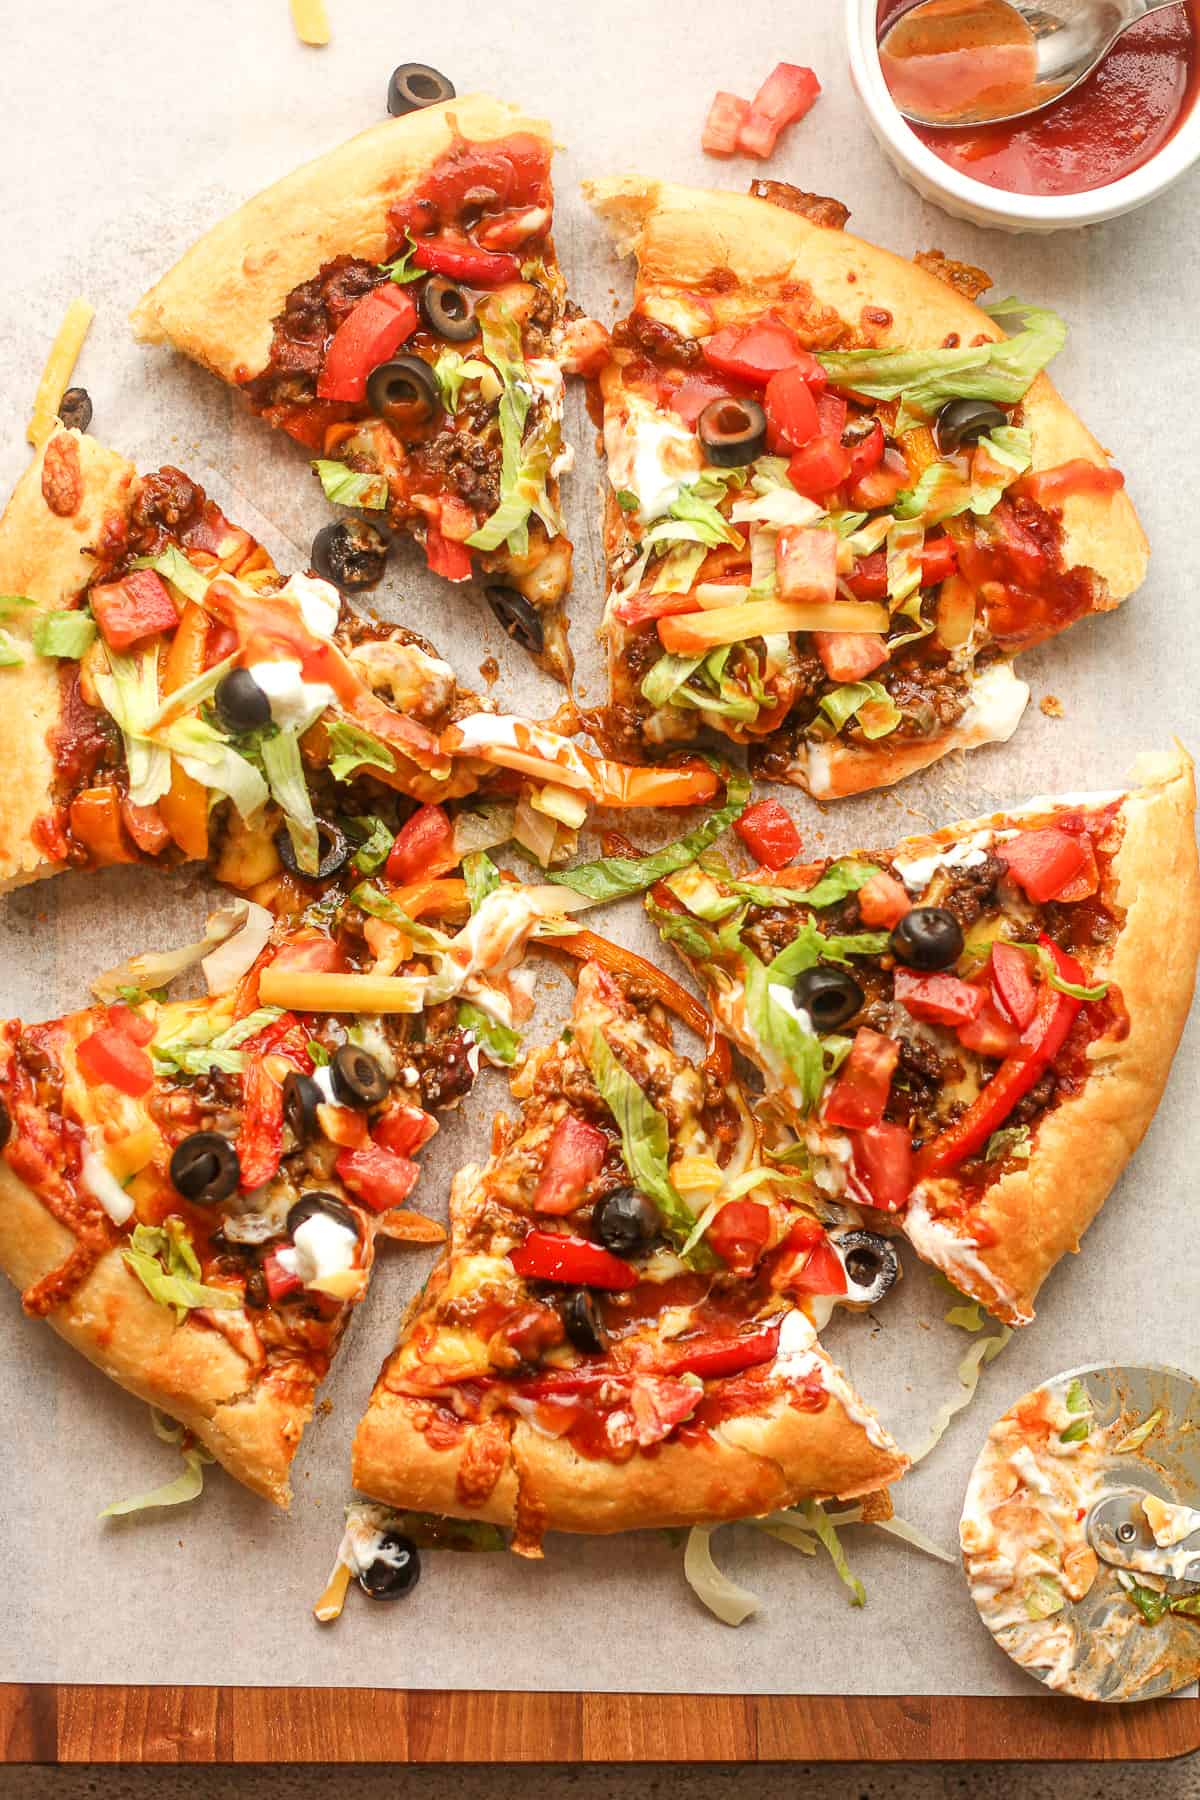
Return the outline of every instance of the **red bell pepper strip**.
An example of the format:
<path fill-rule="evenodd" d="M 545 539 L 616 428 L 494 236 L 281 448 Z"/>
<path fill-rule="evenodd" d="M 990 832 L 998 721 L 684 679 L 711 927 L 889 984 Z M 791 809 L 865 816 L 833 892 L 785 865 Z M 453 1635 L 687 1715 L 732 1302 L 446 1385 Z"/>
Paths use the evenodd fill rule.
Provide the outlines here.
<path fill-rule="evenodd" d="M 408 884 L 420 878 L 434 878 L 452 869 L 459 860 L 455 847 L 453 826 L 441 805 L 423 804 L 403 825 L 393 841 L 385 867 L 386 879 L 399 884 Z"/>
<path fill-rule="evenodd" d="M 841 486 L 848 478 L 850 462 L 849 455 L 837 441 L 819 434 L 791 457 L 788 467 L 789 479 L 798 492 L 812 499 L 822 499 Z"/>
<path fill-rule="evenodd" d="M 76 1045 L 76 1064 L 88 1085 L 108 1085 L 133 1098 L 138 1098 L 149 1092 L 154 1082 L 154 1069 L 147 1050 L 120 1026 L 106 1025 L 98 1028 Z"/>
<path fill-rule="evenodd" d="M 947 1174 L 980 1148 L 1036 1083 L 1062 1047 L 1081 1008 L 1082 1001 L 1053 987 L 1048 979 L 1039 986 L 1036 1015 L 1022 1037 L 1020 1050 L 1006 1059 L 965 1113 L 923 1148 L 918 1158 L 917 1172 L 920 1179 Z M 1076 985 L 1087 980 L 1079 963 L 1044 936 L 1041 942 L 1059 977 Z"/>
<path fill-rule="evenodd" d="M 978 1016 L 957 1028 L 957 1038 L 964 1047 L 984 1056 L 1001 1060 L 1020 1049 L 1021 1039 L 1019 1028 L 1005 1016 L 992 998 L 987 997 Z"/>
<path fill-rule="evenodd" d="M 589 1185 L 601 1171 L 607 1154 L 608 1140 L 598 1126 L 568 1113 L 556 1123 L 547 1145 L 541 1175 L 531 1203 L 535 1211 L 555 1215 L 567 1214 L 579 1206 Z"/>
<path fill-rule="evenodd" d="M 552 1281 L 611 1290 L 625 1290 L 637 1285 L 638 1273 L 626 1262 L 599 1246 L 579 1237 L 534 1229 L 530 1231 L 522 1243 L 509 1253 L 509 1259 L 518 1274 L 528 1279 Z"/>
<path fill-rule="evenodd" d="M 859 912 L 864 925 L 890 929 L 912 910 L 912 903 L 902 882 L 881 871 L 870 878 L 858 894 Z"/>
<path fill-rule="evenodd" d="M 822 387 L 825 383 L 824 372 L 817 360 L 801 347 L 792 331 L 778 319 L 767 317 L 748 327 L 727 326 L 700 342 L 706 363 L 720 372 L 760 388 L 764 387 L 776 371 L 798 365 L 807 380 Z"/>
<path fill-rule="evenodd" d="M 918 974 L 900 965 L 894 972 L 894 997 L 912 1017 L 934 1023 L 956 1026 L 977 1018 L 983 1008 L 986 996 L 983 988 L 966 982 L 947 972 Z"/>
<path fill-rule="evenodd" d="M 856 484 L 878 466 L 883 458 L 885 446 L 885 435 L 879 422 L 875 421 L 871 431 L 849 449 L 850 459 L 849 481 Z"/>
<path fill-rule="evenodd" d="M 373 1143 L 363 1148 L 342 1150 L 335 1162 L 336 1172 L 347 1189 L 377 1213 L 402 1205 L 415 1187 L 420 1173 L 419 1166 L 407 1157 L 395 1153 L 381 1144 Z"/>
<path fill-rule="evenodd" d="M 772 799 L 759 802 L 749 807 L 734 824 L 734 830 L 761 864 L 772 870 L 778 870 L 796 859 L 801 849 L 800 834 L 791 816 L 779 801 Z"/>
<path fill-rule="evenodd" d="M 265 1253 L 262 1259 L 262 1267 L 269 1297 L 273 1303 L 301 1289 L 303 1285 L 298 1274 L 294 1271 L 285 1267 L 280 1261 L 280 1249 L 275 1247 Z"/>
<path fill-rule="evenodd" d="M 866 1027 L 860 1027 L 856 1033 L 849 1055 L 839 1074 L 826 1103 L 824 1117 L 832 1125 L 854 1129 L 863 1129 L 878 1122 L 882 1117 L 889 1095 L 892 1076 L 899 1060 L 900 1048 L 897 1042 Z"/>
<path fill-rule="evenodd" d="M 745 153 L 761 158 L 769 157 L 781 132 L 785 127 L 800 120 L 811 108 L 822 91 L 819 81 L 812 69 L 781 62 L 766 79 L 751 102 L 748 117 L 739 132 L 739 148 Z"/>
<path fill-rule="evenodd" d="M 519 258 L 511 254 L 482 250 L 466 242 L 457 243 L 444 239 L 417 239 L 412 259 L 418 267 L 447 276 L 453 280 L 468 283 L 480 287 L 491 288 L 520 278 L 521 266 Z"/>
<path fill-rule="evenodd" d="M 465 543 L 446 537 L 434 520 L 429 520 L 426 529 L 425 546 L 427 565 L 432 572 L 450 581 L 459 582 L 469 579 L 472 571 L 470 552 Z"/>
<path fill-rule="evenodd" d="M 776 451 L 801 448 L 818 434 L 819 424 L 816 399 L 800 365 L 794 363 L 775 372 L 768 381 L 764 395 L 764 404 L 768 421 L 768 439 L 771 448 Z"/>
<path fill-rule="evenodd" d="M 640 590 L 614 606 L 614 613 L 621 623 L 632 628 L 666 617 L 680 616 L 701 610 L 698 602 L 693 594 L 653 593 L 647 590 Z"/>
<path fill-rule="evenodd" d="M 677 1376 L 688 1373 L 707 1379 L 721 1378 L 771 1361 L 777 1356 L 780 1324 L 773 1323 L 756 1332 L 738 1337 L 706 1337 L 680 1345 L 678 1354 L 671 1358 L 668 1373 Z"/>
<path fill-rule="evenodd" d="M 847 585 L 856 598 L 867 600 L 880 600 L 887 594 L 888 580 L 885 551 L 878 551 L 858 560 L 853 571 L 847 578 Z"/>
<path fill-rule="evenodd" d="M 94 588 L 91 594 L 92 610 L 102 635 L 111 648 L 122 651 L 150 636 L 175 629 L 179 622 L 179 613 L 162 578 L 152 569 L 132 570 L 119 581 Z"/>
<path fill-rule="evenodd" d="M 307 1048 L 307 1034 L 295 1015 L 286 1013 L 244 1044 L 245 1062 L 242 1089 L 242 1118 L 237 1140 L 241 1188 L 247 1192 L 273 1178 L 279 1167 L 283 1143 L 283 1097 L 281 1084 L 266 1070 L 266 1057 L 279 1054 L 301 1073 L 312 1074 L 312 1060 Z"/>
<path fill-rule="evenodd" d="M 701 147 L 709 155 L 731 156 L 738 148 L 738 134 L 750 111 L 750 103 L 739 96 L 722 90 L 713 97 L 702 132 Z"/>
<path fill-rule="evenodd" d="M 828 675 L 833 679 L 844 682 L 853 682 L 862 679 L 889 660 L 889 648 L 881 635 L 869 633 L 815 632 L 812 635 L 815 648 Z"/>
<path fill-rule="evenodd" d="M 992 990 L 999 1008 L 1018 1028 L 1025 1029 L 1032 1020 L 1037 1006 L 1037 992 L 1028 955 L 1016 946 L 997 940 L 992 945 L 990 963 Z"/>
<path fill-rule="evenodd" d="M 854 1136 L 852 1141 L 853 1169 L 866 1193 L 869 1204 L 882 1211 L 894 1212 L 902 1209 L 907 1202 L 912 1183 L 913 1157 L 911 1134 L 905 1126 L 881 1121 Z"/>
<path fill-rule="evenodd" d="M 396 283 L 388 282 L 364 296 L 341 323 L 330 342 L 317 383 L 318 398 L 351 402 L 364 400 L 367 375 L 377 366 L 388 359 L 417 326 L 417 309 L 410 295 Z"/>
<path fill-rule="evenodd" d="M 706 1232 L 707 1240 L 733 1273 L 746 1276 L 754 1269 L 771 1236 L 771 1216 L 769 1208 L 758 1202 L 744 1199 L 729 1201 L 718 1210 Z"/>
<path fill-rule="evenodd" d="M 1074 896 L 1080 898 L 1096 889 L 1085 885 L 1096 866 L 1090 839 L 1052 827 L 1020 832 L 1015 838 L 996 844 L 996 853 L 1007 865 L 1010 873 L 1031 900 L 1038 904 L 1061 898 L 1083 880 L 1084 891 Z"/>

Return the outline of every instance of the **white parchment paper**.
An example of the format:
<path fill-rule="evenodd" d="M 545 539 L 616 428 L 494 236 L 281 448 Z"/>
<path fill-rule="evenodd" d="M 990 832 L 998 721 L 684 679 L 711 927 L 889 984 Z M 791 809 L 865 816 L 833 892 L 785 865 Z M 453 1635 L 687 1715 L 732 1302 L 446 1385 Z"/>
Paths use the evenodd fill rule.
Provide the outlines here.
<path fill-rule="evenodd" d="M 700 123 L 717 86 L 749 94 L 779 58 L 815 65 L 825 94 L 765 172 L 848 202 L 860 232 L 904 253 L 932 244 L 993 270 L 997 288 L 1058 306 L 1074 328 L 1054 376 L 1123 466 L 1155 549 L 1150 582 L 1120 614 L 1087 622 L 1024 661 L 1036 698 L 1014 743 L 943 765 L 897 791 L 822 813 L 797 795 L 791 803 L 814 850 L 868 843 L 1050 789 L 1117 786 L 1138 748 L 1196 737 L 1200 661 L 1194 624 L 1199 176 L 1144 211 L 1084 234 L 1025 239 L 980 232 L 923 204 L 884 163 L 860 115 L 846 72 L 839 0 L 765 0 L 734 13 L 714 0 L 504 0 L 415 8 L 374 0 L 328 0 L 335 39 L 323 52 L 299 46 L 284 1 L 42 0 L 9 19 L 0 125 L 0 481 L 6 491 L 24 464 L 23 429 L 41 361 L 68 298 L 81 291 L 98 307 L 78 376 L 95 398 L 95 432 L 148 468 L 177 460 L 291 566 L 329 513 L 297 449 L 269 433 L 207 375 L 165 352 L 141 352 L 124 325 L 127 308 L 203 229 L 256 189 L 382 116 L 386 76 L 399 61 L 425 60 L 449 72 L 462 92 L 485 86 L 552 117 L 566 148 L 557 165 L 558 249 L 579 300 L 607 320 L 629 287 L 577 195 L 583 176 L 632 170 L 741 189 L 760 165 L 712 163 L 699 152 Z M 861 1527 L 845 1535 L 870 1603 L 851 1611 L 833 1572 L 742 1526 L 714 1539 L 723 1564 L 765 1598 L 761 1614 L 735 1633 L 708 1617 L 684 1585 L 680 1551 L 659 1534 L 548 1542 L 545 1562 L 431 1554 L 415 1595 L 392 1608 L 352 1595 L 341 1623 L 324 1630 L 308 1614 L 337 1549 L 353 1428 L 426 1255 L 386 1252 L 296 1462 L 294 1512 L 286 1518 L 212 1470 L 200 1505 L 99 1524 L 106 1502 L 167 1480 L 178 1464 L 150 1433 L 145 1408 L 117 1391 L 0 1291 L 0 1549 L 8 1627 L 0 1636 L 0 1679 L 755 1692 L 1034 1692 L 980 1627 L 961 1576 Z M 990 1421 L 1027 1387 L 1067 1366 L 1109 1358 L 1195 1365 L 1195 1103 L 1200 1035 L 1191 1033 L 1149 1136 L 1085 1245 L 1046 1285 L 1036 1321 L 984 1376 L 979 1402 L 895 1494 L 897 1509 L 953 1549 L 965 1478 Z M 131 951 L 195 936 L 212 894 L 201 876 L 114 870 L 28 889 L 0 903 L 0 1011 L 37 1019 L 82 1003 L 92 976 Z M 915 1444 L 954 1382 L 966 1338 L 941 1321 L 946 1302 L 910 1256 L 905 1281 L 877 1317 L 837 1319 L 824 1340 L 903 1443 Z M 508 703 L 549 712 L 557 692 L 509 647 L 477 596 L 433 582 L 406 550 L 373 602 L 439 643 L 466 681 L 495 653 Z M 601 596 L 591 432 L 576 394 L 571 417 L 580 460 L 567 500 L 578 554 L 573 637 L 587 700 L 601 694 L 592 638 Z M 453 1170 L 480 1151 L 503 1081 L 491 1075 L 426 1152 L 421 1204 L 438 1214 Z M 605 926 L 648 948 L 637 905 L 606 913 Z M 550 1015 L 570 1003 L 565 981 L 547 969 L 541 980 Z M 1061 720 L 1037 710 L 1047 692 L 1062 698 Z"/>

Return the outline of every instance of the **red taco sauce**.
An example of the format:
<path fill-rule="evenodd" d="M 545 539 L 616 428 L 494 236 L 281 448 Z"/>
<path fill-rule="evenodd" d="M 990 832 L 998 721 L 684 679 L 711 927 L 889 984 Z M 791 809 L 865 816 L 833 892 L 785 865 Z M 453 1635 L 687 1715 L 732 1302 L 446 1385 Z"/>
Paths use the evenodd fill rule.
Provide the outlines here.
<path fill-rule="evenodd" d="M 1124 33 L 1086 82 L 1035 115 L 1005 124 L 937 128 L 908 126 L 929 149 L 964 176 L 1006 191 L 1047 196 L 1079 193 L 1107 186 L 1147 163 L 1172 137 L 1194 103 L 1197 83 L 1197 18 L 1200 0 L 1190 0 L 1143 18 Z M 961 84 L 957 105 L 974 105 L 982 92 L 1002 104 L 1005 88 L 1020 85 L 1031 55 L 1028 37 L 1012 27 L 1012 10 L 991 0 L 944 0 L 928 27 L 911 34 L 904 62 L 881 57 L 881 68 L 895 97 L 928 100 L 932 90 L 949 115 L 955 108 L 954 86 Z M 879 37 L 913 8 L 914 0 L 878 0 L 877 28 Z"/>

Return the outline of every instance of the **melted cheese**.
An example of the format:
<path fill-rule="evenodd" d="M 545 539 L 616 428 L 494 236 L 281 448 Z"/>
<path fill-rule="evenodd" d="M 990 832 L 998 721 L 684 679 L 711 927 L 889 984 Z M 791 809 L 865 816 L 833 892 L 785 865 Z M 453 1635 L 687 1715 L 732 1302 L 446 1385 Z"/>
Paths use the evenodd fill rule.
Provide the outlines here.
<path fill-rule="evenodd" d="M 317 638 L 328 641 L 336 628 L 340 614 L 341 602 L 338 589 L 325 579 L 305 574 L 293 573 L 279 593 L 293 600 L 297 606 L 308 630 Z"/>
<path fill-rule="evenodd" d="M 609 478 L 615 491 L 633 492 L 638 498 L 640 519 L 648 523 L 665 515 L 678 496 L 681 486 L 698 475 L 705 464 L 697 437 L 678 420 L 658 413 L 635 398 L 628 395 L 624 417 L 611 410 L 605 420 L 604 436 Z"/>
<path fill-rule="evenodd" d="M 326 684 L 305 681 L 301 674 L 302 664 L 297 660 L 284 659 L 251 664 L 248 671 L 268 699 L 273 723 L 284 729 L 291 727 L 304 731 L 335 701 L 334 690 Z"/>

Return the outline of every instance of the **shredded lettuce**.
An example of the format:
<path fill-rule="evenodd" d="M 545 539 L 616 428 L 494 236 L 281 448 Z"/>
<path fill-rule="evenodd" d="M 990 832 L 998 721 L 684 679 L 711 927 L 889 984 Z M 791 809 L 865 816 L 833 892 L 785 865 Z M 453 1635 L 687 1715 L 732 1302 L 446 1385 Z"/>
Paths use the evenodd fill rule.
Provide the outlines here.
<path fill-rule="evenodd" d="M 1139 1448 L 1144 1444 L 1163 1418 L 1163 1408 L 1156 1408 L 1143 1422 L 1122 1437 L 1114 1447 L 1113 1454 L 1127 1454 Z"/>
<path fill-rule="evenodd" d="M 647 896 L 645 903 L 647 913 L 659 932 L 660 938 L 665 942 L 677 944 L 682 954 L 696 961 L 704 961 L 708 959 L 711 947 L 708 937 L 685 916 L 669 911 Z"/>
<path fill-rule="evenodd" d="M 457 351 L 447 348 L 440 353 L 433 365 L 433 373 L 438 385 L 446 412 L 453 415 L 457 410 L 462 387 L 469 381 L 482 379 L 491 373 L 490 365 L 477 358 L 467 358 Z"/>
<path fill-rule="evenodd" d="M 667 1120 L 614 1055 L 601 1030 L 593 1033 L 587 1059 L 596 1087 L 618 1126 L 626 1168 L 638 1189 L 656 1202 L 666 1227 L 677 1244 L 687 1243 L 696 1222 L 695 1216 L 671 1181 L 669 1173 L 670 1138 Z M 711 1268 L 716 1265 L 712 1252 L 702 1245 L 689 1252 L 695 1268 Z"/>
<path fill-rule="evenodd" d="M 173 719 L 192 712 L 213 694 L 224 677 L 235 665 L 236 651 L 163 697 L 150 729 L 157 732 L 163 720 L 169 717 Z"/>
<path fill-rule="evenodd" d="M 752 783 L 743 774 L 732 772 L 727 777 L 725 804 L 699 827 L 657 851 L 640 858 L 610 857 L 549 874 L 548 879 L 553 883 L 566 886 L 596 902 L 609 901 L 644 891 L 660 880 L 692 863 L 741 815 L 749 798 Z"/>
<path fill-rule="evenodd" d="M 346 823 L 362 836 L 353 859 L 356 870 L 363 875 L 372 875 L 387 861 L 395 836 L 384 820 L 375 815 L 354 815 L 347 818 Z"/>
<path fill-rule="evenodd" d="M 462 862 L 463 876 L 472 913 L 476 912 L 489 894 L 501 886 L 499 870 L 484 850 L 467 853 Z"/>
<path fill-rule="evenodd" d="M 1012 1336 L 1012 1328 L 1002 1326 L 998 1334 L 977 1340 L 967 1351 L 958 1366 L 958 1380 L 963 1391 L 945 1402 L 935 1416 L 926 1439 L 919 1448 L 910 1453 L 910 1463 L 914 1466 L 930 1454 L 941 1440 L 954 1417 L 969 1405 L 974 1397 L 982 1368 L 999 1354 Z"/>
<path fill-rule="evenodd" d="M 790 906 L 819 909 L 833 905 L 858 892 L 873 877 L 881 872 L 876 865 L 848 859 L 835 861 L 812 886 L 803 890 L 792 887 L 774 887 L 764 884 L 733 880 L 728 885 L 733 892 L 748 899 L 755 905 L 774 908 Z"/>
<path fill-rule="evenodd" d="M 851 1572 L 835 1528 L 819 1501 L 810 1500 L 803 1503 L 803 1511 L 805 1518 L 828 1553 L 840 1580 L 851 1591 L 851 1605 L 860 1606 L 865 1605 L 866 1593 L 861 1581 Z"/>
<path fill-rule="evenodd" d="M 315 814 L 306 781 L 299 746 L 299 729 L 293 726 L 279 729 L 274 735 L 264 737 L 261 746 L 263 768 L 273 797 L 283 813 L 298 865 L 303 872 L 315 876 L 320 862 L 319 837 Z"/>
<path fill-rule="evenodd" d="M 26 659 L 10 632 L 0 627 L 0 667 L 11 667 L 22 666 Z"/>
<path fill-rule="evenodd" d="M 243 820 L 248 821 L 260 812 L 269 797 L 268 783 L 251 762 L 237 753 L 227 739 L 206 721 L 197 717 L 179 719 L 160 733 L 159 741 L 177 757 L 183 770 L 201 784 L 231 799 Z"/>
<path fill-rule="evenodd" d="M 988 1137 L 984 1152 L 984 1162 L 990 1162 L 1007 1157 L 1022 1161 L 1028 1161 L 1031 1153 L 1031 1134 L 1028 1126 L 1014 1126 L 997 1130 Z"/>
<path fill-rule="evenodd" d="M 137 805 L 153 805 L 169 790 L 171 776 L 170 754 L 165 746 L 148 735 L 159 709 L 157 647 L 151 646 L 135 657 L 106 647 L 108 669 L 95 671 L 95 687 L 103 705 L 120 729 L 125 749 L 130 801 Z"/>
<path fill-rule="evenodd" d="M 282 1009 L 273 1005 L 257 1009 L 221 1032 L 206 1015 L 199 1015 L 174 1034 L 153 1044 L 151 1054 L 157 1072 L 177 1072 L 194 1076 L 216 1068 L 228 1073 L 241 1073 L 246 1060 L 238 1047 L 281 1016 Z"/>
<path fill-rule="evenodd" d="M 490 802 L 459 811 L 454 818 L 454 848 L 461 857 L 471 852 L 492 849 L 509 841 L 513 835 L 514 809 L 511 804 Z"/>
<path fill-rule="evenodd" d="M 173 1479 L 145 1493 L 112 1503 L 99 1514 L 99 1518 L 124 1516 L 140 1511 L 189 1503 L 200 1497 L 204 1484 L 203 1466 L 214 1461 L 212 1455 L 198 1442 L 180 1446 L 185 1469 Z"/>
<path fill-rule="evenodd" d="M 312 466 L 320 480 L 326 497 L 335 504 L 372 510 L 384 510 L 388 499 L 388 483 L 380 473 L 364 473 L 353 470 L 344 462 L 327 459 L 314 459 Z"/>
<path fill-rule="evenodd" d="M 159 1226 L 136 1225 L 123 1252 L 124 1260 L 156 1302 L 174 1309 L 177 1322 L 182 1323 L 191 1308 L 235 1310 L 240 1305 L 236 1295 L 228 1290 L 207 1286 L 200 1281 L 201 1268 L 184 1221 L 172 1214 Z"/>
<path fill-rule="evenodd" d="M 723 1623 L 737 1627 L 759 1610 L 760 1604 L 758 1597 L 729 1578 L 715 1564 L 709 1547 L 714 1526 L 693 1526 L 688 1534 L 684 1557 L 685 1578 L 702 1603 Z"/>
<path fill-rule="evenodd" d="M 413 259 L 417 246 L 410 229 L 406 228 L 404 245 L 399 255 L 392 261 L 377 266 L 396 284 L 407 284 L 423 278 L 427 271 L 413 265 Z"/>
<path fill-rule="evenodd" d="M 481 1009 L 467 1002 L 460 1001 L 457 1010 L 457 1023 L 462 1030 L 471 1034 L 488 1060 L 499 1066 L 511 1066 L 515 1063 L 521 1042 L 520 1034 L 500 1024 Z"/>
<path fill-rule="evenodd" d="M 98 629 L 92 616 L 86 610 L 60 610 L 39 615 L 34 623 L 32 633 L 32 646 L 35 653 L 46 657 L 77 660 L 84 655 L 96 638 Z"/>
<path fill-rule="evenodd" d="M 478 317 L 484 353 L 502 381 L 498 412 L 502 452 L 499 505 L 486 522 L 465 541 L 473 548 L 492 552 L 504 542 L 515 556 L 528 554 L 528 517 L 545 499 L 545 484 L 551 455 L 546 431 L 537 432 L 528 447 L 523 440 L 532 401 L 533 389 L 522 352 L 519 326 L 503 301 L 493 299 L 479 308 Z"/>
<path fill-rule="evenodd" d="M 823 696 L 819 704 L 836 731 L 840 731 L 851 718 L 856 718 L 864 737 L 872 741 L 889 734 L 899 726 L 902 715 L 884 686 L 874 679 L 842 685 Z"/>
<path fill-rule="evenodd" d="M 329 722 L 327 729 L 330 754 L 329 766 L 330 772 L 336 781 L 345 782 L 361 767 L 379 767 L 388 772 L 394 771 L 396 764 L 394 755 L 388 746 L 368 732 L 348 720 L 334 719 Z"/>
<path fill-rule="evenodd" d="M 243 899 L 230 900 L 207 917 L 203 939 L 171 951 L 142 953 L 105 972 L 92 983 L 92 992 L 97 998 L 109 1002 L 124 995 L 122 989 L 147 990 L 166 986 L 193 967 L 244 927 L 250 914 L 251 903 Z M 268 928 L 272 922 L 268 914 Z"/>
<path fill-rule="evenodd" d="M 187 598 L 202 605 L 206 598 L 210 578 L 202 573 L 176 545 L 170 545 L 155 555 L 134 559 L 130 566 L 135 569 L 150 568 L 167 580 Z"/>
<path fill-rule="evenodd" d="M 958 1328 L 973 1334 L 983 1329 L 987 1320 L 980 1303 L 968 1301 L 961 1305 L 949 1308 L 943 1315 L 946 1322 Z"/>
<path fill-rule="evenodd" d="M 999 470 L 997 478 L 992 480 L 972 479 L 970 510 L 977 516 L 985 516 L 991 513 L 1007 488 L 1031 466 L 1033 457 L 1032 431 L 1011 426 L 998 428 L 980 442 Z"/>

